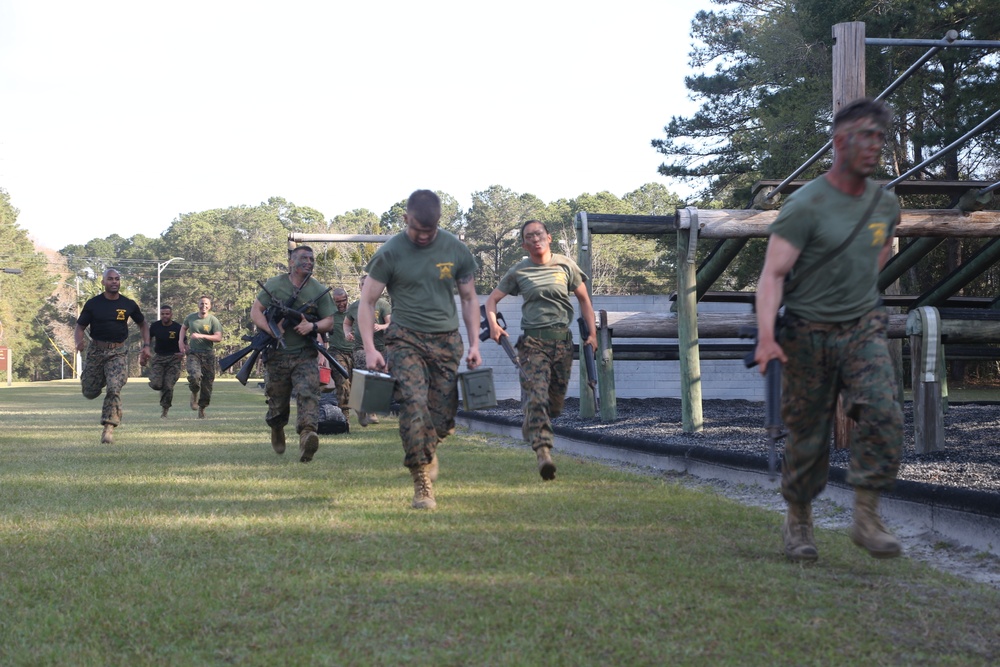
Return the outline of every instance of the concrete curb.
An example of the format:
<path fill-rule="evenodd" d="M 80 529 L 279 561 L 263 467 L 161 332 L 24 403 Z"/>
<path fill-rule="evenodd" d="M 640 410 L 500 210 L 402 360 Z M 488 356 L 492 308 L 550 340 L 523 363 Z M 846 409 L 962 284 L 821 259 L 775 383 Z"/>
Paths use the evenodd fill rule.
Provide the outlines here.
<path fill-rule="evenodd" d="M 883 517 L 890 522 L 905 522 L 923 531 L 938 534 L 943 538 L 980 551 L 1000 556 L 1000 495 L 912 482 L 900 481 L 892 493 L 883 494 L 880 505 Z M 585 432 L 556 428 L 555 447 L 560 451 L 601 459 L 690 474 L 698 478 L 719 480 L 777 490 L 780 482 L 768 478 L 766 466 L 755 457 L 716 451 L 704 446 L 676 447 L 655 444 L 629 438 L 587 438 Z M 458 414 L 455 422 L 474 431 L 496 434 L 519 441 L 522 437 L 520 425 L 463 411 Z M 822 497 L 848 508 L 853 505 L 853 489 L 844 483 L 844 470 L 832 468 L 829 482 Z"/>

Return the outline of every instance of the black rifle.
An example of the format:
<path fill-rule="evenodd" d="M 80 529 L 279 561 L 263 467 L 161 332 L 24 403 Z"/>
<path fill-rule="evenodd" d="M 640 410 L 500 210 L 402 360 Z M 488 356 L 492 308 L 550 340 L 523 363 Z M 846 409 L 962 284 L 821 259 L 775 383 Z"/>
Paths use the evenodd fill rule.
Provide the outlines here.
<path fill-rule="evenodd" d="M 301 287 L 297 288 L 287 304 L 279 302 L 258 280 L 259 285 L 272 299 L 272 304 L 264 311 L 269 331 L 260 331 L 252 337 L 243 336 L 243 339 L 250 342 L 248 346 L 219 360 L 220 369 L 224 372 L 248 355 L 250 356 L 237 373 L 236 377 L 241 384 L 246 385 L 260 355 L 269 348 L 284 347 L 284 343 L 277 320 L 279 314 L 283 315 L 286 322 L 297 317 L 293 325 L 301 322 L 304 311 L 314 305 L 318 299 L 325 295 L 331 288 L 327 289 L 315 298 L 297 310 L 290 307 L 297 297 Z M 312 337 L 307 337 L 313 345 L 343 377 L 349 378 L 349 373 L 329 352 Z"/>
<path fill-rule="evenodd" d="M 580 334 L 580 356 L 584 361 L 587 377 L 587 384 L 589 385 L 594 397 L 594 403 L 595 413 L 599 412 L 599 404 L 597 390 L 598 383 L 594 348 L 589 345 L 585 345 L 584 342 L 589 336 L 589 329 L 588 324 L 584 318 L 580 316 L 578 323 Z"/>
<path fill-rule="evenodd" d="M 243 337 L 250 341 L 250 345 L 220 360 L 220 369 L 224 372 L 249 353 L 250 357 L 236 374 L 238 380 L 245 386 L 260 354 L 272 347 L 283 347 L 284 345 L 278 324 L 275 320 L 273 306 L 276 301 L 271 293 L 267 292 L 272 299 L 272 303 L 264 312 L 268 327 L 268 331 L 260 331 L 252 338 Z M 291 306 L 298 297 L 299 292 L 308 283 L 311 273 L 302 284 L 294 290 L 286 306 Z M 263 289 L 263 283 L 257 282 Z"/>
<path fill-rule="evenodd" d="M 249 345 L 220 359 L 219 362 L 221 373 L 226 371 L 245 357 L 255 351 L 261 352 L 270 345 L 274 337 L 262 330 L 253 336 L 243 335 L 242 340 L 249 342 Z"/>
<path fill-rule="evenodd" d="M 530 380 L 521 365 L 518 354 L 511 344 L 508 336 L 500 336 L 498 341 L 519 372 L 521 377 L 527 382 Z M 486 310 L 485 305 L 480 305 L 481 318 L 481 331 L 479 337 L 481 341 L 485 341 L 491 338 L 489 321 L 486 315 Z M 498 325 L 505 331 L 507 327 L 503 316 L 500 312 L 496 312 L 496 317 Z"/>
<path fill-rule="evenodd" d="M 271 313 L 268 319 L 269 326 L 273 331 L 277 331 L 275 315 L 282 315 L 284 327 L 293 327 L 298 325 L 304 317 L 307 321 L 314 322 L 306 312 L 310 308 L 321 298 L 333 289 L 330 286 L 313 299 L 306 303 L 298 309 L 291 308 L 289 304 L 285 304 L 275 298 L 260 281 L 257 281 L 262 290 L 271 297 L 272 303 L 268 308 Z M 350 379 L 350 374 L 323 345 L 316 340 L 314 335 L 304 337 L 331 365 L 344 379 Z M 279 337 L 280 345 L 284 347 L 284 343 Z M 289 300 L 294 303 L 294 298 Z"/>
<path fill-rule="evenodd" d="M 782 365 L 779 359 L 771 359 L 767 365 L 765 375 L 765 421 L 764 425 L 767 432 L 769 441 L 768 458 L 768 466 L 769 478 L 773 480 L 776 474 L 777 466 L 777 442 L 785 436 L 781 415 L 781 385 Z M 745 326 L 739 329 L 738 333 L 740 338 L 752 338 L 756 341 L 758 332 L 757 328 Z M 751 351 L 744 358 L 744 363 L 747 368 L 752 368 L 756 366 L 755 351 Z"/>

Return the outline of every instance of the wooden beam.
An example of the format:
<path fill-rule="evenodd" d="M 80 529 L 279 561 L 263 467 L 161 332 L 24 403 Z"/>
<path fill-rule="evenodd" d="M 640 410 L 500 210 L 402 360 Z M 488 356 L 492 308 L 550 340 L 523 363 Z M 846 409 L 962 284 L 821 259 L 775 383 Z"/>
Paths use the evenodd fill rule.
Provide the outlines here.
<path fill-rule="evenodd" d="M 893 191 L 897 196 L 916 195 L 941 195 L 960 196 L 969 191 L 978 191 L 993 185 L 996 181 L 962 181 L 940 180 L 905 180 L 894 186 Z M 755 195 L 762 190 L 771 190 L 783 181 L 770 179 L 761 179 L 752 186 L 751 194 Z M 790 181 L 783 189 L 781 195 L 787 195 L 809 183 L 810 179 L 803 179 Z M 884 186 L 889 180 L 876 180 L 875 182 Z"/>
<path fill-rule="evenodd" d="M 902 210 L 901 222 L 896 231 L 897 237 L 995 238 L 1000 236 L 1000 211 L 987 211 L 965 212 L 952 209 L 940 209 L 914 210 Z M 778 211 L 759 211 L 740 209 L 697 209 L 698 237 L 710 239 L 757 237 L 763 238 L 768 236 L 767 227 L 777 218 Z M 691 225 L 691 212 L 687 209 L 677 209 L 677 225 L 679 229 L 689 229 Z"/>

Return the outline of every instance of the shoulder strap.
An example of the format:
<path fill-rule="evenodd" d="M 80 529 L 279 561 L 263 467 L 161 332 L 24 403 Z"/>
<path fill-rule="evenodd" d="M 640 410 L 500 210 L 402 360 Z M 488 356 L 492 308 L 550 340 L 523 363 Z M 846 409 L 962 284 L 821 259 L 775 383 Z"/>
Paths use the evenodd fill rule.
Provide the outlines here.
<path fill-rule="evenodd" d="M 785 283 L 784 292 L 786 295 L 792 291 L 807 277 L 811 275 L 838 255 L 851 244 L 867 221 L 869 220 L 881 198 L 883 189 L 878 187 L 874 195 L 871 203 L 850 234 L 838 247 L 833 250 L 790 280 Z"/>

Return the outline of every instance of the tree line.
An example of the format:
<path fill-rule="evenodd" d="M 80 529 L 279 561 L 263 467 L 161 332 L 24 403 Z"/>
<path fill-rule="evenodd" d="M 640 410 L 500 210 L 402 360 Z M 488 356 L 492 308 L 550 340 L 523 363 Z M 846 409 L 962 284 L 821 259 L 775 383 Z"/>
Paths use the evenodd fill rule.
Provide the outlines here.
<path fill-rule="evenodd" d="M 316 209 L 275 197 L 254 207 L 246 205 L 179 215 L 157 239 L 140 234 L 126 238 L 118 234 L 66 246 L 50 256 L 34 251 L 25 231 L 18 228 L 9 195 L 0 189 L 5 207 L 0 239 L 10 251 L 0 252 L 0 263 L 8 260 L 26 268 L 20 275 L 0 279 L 0 322 L 7 326 L 3 344 L 15 350 L 14 376 L 26 379 L 53 379 L 68 371 L 60 353 L 73 358 L 72 329 L 84 301 L 102 291 L 101 274 L 112 266 L 122 273 L 122 292 L 138 301 L 147 318 L 158 319 L 156 302 L 172 306 L 176 320 L 195 310 L 198 297 L 208 294 L 226 333 L 221 349 L 237 349 L 251 329 L 249 310 L 259 289 L 257 283 L 287 270 L 288 235 L 292 233 L 387 235 L 403 230 L 404 199 L 380 214 L 362 208 L 328 218 Z M 574 218 L 580 210 L 628 214 L 664 215 L 684 203 L 661 184 L 649 183 L 621 197 L 605 192 L 549 202 L 496 185 L 472 194 L 472 205 L 464 211 L 453 195 L 439 191 L 443 209 L 441 226 L 464 239 L 478 260 L 477 291 L 486 294 L 493 289 L 506 269 L 524 255 L 518 235 L 521 225 L 530 218 L 543 221 L 552 232 L 556 251 L 575 256 Z M 595 238 L 594 285 L 597 294 L 660 293 L 674 289 L 673 251 L 653 239 Z M 360 275 L 378 246 L 374 243 L 311 243 L 317 257 L 314 276 L 324 284 L 344 288 L 356 299 Z"/>

